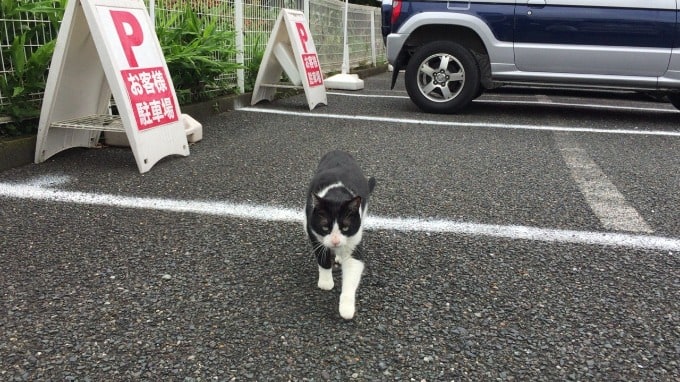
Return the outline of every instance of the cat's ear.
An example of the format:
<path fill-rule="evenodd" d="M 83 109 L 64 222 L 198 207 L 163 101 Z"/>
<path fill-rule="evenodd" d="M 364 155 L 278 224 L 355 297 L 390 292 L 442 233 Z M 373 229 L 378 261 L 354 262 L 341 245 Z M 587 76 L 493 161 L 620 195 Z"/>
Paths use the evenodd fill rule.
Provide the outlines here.
<path fill-rule="evenodd" d="M 316 193 L 312 193 L 312 204 L 314 208 L 318 207 L 321 203 L 321 199 Z"/>
<path fill-rule="evenodd" d="M 353 212 L 357 212 L 359 211 L 361 206 L 362 200 L 361 196 L 357 196 L 347 202 L 348 209 Z"/>

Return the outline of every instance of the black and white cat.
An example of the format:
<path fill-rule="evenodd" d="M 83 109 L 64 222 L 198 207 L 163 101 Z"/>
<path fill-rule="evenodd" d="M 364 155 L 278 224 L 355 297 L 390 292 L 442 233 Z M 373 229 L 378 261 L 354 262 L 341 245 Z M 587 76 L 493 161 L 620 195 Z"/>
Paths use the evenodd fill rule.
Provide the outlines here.
<path fill-rule="evenodd" d="M 375 179 L 365 177 L 360 167 L 351 155 L 343 151 L 331 151 L 323 156 L 311 181 L 307 196 L 305 214 L 305 230 L 311 242 L 319 267 L 318 287 L 324 290 L 331 290 L 334 286 L 332 267 L 334 261 L 341 265 L 342 273 L 342 289 L 339 301 L 339 313 L 345 319 L 352 319 L 355 313 L 355 298 L 364 268 L 363 262 L 351 256 L 360 243 L 363 231 L 362 220 L 366 216 L 368 197 L 375 187 Z"/>

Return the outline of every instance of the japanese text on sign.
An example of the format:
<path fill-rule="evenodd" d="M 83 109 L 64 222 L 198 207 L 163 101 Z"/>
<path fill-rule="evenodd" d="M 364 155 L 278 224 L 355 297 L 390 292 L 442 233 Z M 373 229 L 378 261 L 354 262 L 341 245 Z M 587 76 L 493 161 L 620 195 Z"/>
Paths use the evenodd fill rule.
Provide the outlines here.
<path fill-rule="evenodd" d="M 177 110 L 172 91 L 167 80 L 167 76 L 164 68 L 160 67 L 123 70 L 121 72 L 131 104 L 134 114 L 138 129 L 143 130 L 169 123 L 174 122 L 178 120 Z"/>
<path fill-rule="evenodd" d="M 302 54 L 302 61 L 303 61 L 307 78 L 308 84 L 311 87 L 323 85 L 323 78 L 319 62 L 317 55 L 312 53 L 313 54 Z"/>

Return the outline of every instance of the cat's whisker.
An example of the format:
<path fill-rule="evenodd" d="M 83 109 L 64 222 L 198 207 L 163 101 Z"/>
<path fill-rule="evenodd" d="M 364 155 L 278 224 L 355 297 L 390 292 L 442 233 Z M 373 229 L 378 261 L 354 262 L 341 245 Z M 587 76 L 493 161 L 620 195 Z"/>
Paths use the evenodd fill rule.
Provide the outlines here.
<path fill-rule="evenodd" d="M 313 249 L 314 249 L 315 253 L 319 253 L 320 259 L 323 263 L 327 262 L 327 260 L 330 254 L 330 250 L 322 243 L 319 243 L 315 245 Z"/>

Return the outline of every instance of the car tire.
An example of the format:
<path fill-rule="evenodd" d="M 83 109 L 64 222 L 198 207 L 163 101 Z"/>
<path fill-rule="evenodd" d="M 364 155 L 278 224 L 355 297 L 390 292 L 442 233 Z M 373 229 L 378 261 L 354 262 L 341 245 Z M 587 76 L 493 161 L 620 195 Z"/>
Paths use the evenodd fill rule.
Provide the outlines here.
<path fill-rule="evenodd" d="M 471 52 L 460 44 L 450 41 L 436 41 L 427 44 L 416 50 L 410 59 L 405 72 L 405 87 L 410 98 L 421 110 L 433 113 L 456 113 L 468 105 L 479 93 L 481 87 L 479 66 Z"/>
<path fill-rule="evenodd" d="M 680 93 L 669 93 L 668 92 L 667 97 L 671 103 L 676 109 L 680 110 Z"/>

